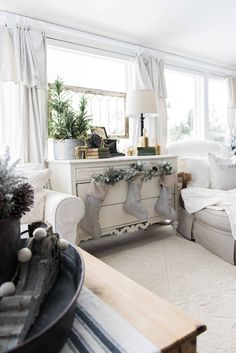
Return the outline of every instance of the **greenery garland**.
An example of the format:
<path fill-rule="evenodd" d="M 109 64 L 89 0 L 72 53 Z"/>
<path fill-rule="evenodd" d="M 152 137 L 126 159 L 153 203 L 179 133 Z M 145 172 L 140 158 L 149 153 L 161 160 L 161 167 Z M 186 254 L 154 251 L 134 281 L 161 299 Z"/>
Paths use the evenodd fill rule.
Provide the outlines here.
<path fill-rule="evenodd" d="M 107 168 L 103 173 L 95 174 L 91 176 L 96 182 L 100 184 L 113 185 L 122 180 L 128 181 L 133 179 L 135 176 L 141 172 L 144 172 L 144 181 L 151 180 L 154 176 L 167 175 L 173 174 L 173 167 L 171 163 L 166 161 L 158 162 L 152 165 L 151 166 L 149 162 L 144 164 L 139 161 L 135 163 L 130 164 L 129 168 L 125 169 L 121 168 L 122 169 L 115 169 L 112 167 Z"/>

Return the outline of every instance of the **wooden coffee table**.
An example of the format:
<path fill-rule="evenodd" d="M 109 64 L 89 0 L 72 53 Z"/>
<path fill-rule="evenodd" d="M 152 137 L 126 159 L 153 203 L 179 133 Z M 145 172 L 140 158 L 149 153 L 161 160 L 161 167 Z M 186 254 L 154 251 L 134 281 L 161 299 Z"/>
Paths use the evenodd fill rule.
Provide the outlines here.
<path fill-rule="evenodd" d="M 79 248 L 85 263 L 85 286 L 88 288 L 102 300 L 114 309 L 161 350 L 162 352 L 175 353 L 197 353 L 197 336 L 206 330 L 206 326 L 194 319 L 184 313 L 174 305 L 169 303 L 110 267 L 98 259 Z"/>

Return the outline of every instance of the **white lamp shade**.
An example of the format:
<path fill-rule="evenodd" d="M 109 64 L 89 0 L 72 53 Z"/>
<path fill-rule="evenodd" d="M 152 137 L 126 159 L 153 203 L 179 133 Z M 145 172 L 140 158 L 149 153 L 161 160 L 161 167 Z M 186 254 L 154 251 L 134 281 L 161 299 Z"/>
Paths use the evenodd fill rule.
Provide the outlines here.
<path fill-rule="evenodd" d="M 134 90 L 130 91 L 127 93 L 126 102 L 126 115 L 129 116 L 135 115 L 143 113 L 156 114 L 157 112 L 157 100 L 156 96 L 155 91 L 148 89 L 140 89 L 138 90 Z"/>

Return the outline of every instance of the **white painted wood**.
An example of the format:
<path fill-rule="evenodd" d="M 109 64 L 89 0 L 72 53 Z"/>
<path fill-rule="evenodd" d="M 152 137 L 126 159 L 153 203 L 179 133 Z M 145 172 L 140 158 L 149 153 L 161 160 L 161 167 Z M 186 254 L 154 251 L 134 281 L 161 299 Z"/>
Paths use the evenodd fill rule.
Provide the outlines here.
<path fill-rule="evenodd" d="M 48 166 L 52 171 L 51 186 L 53 190 L 68 192 L 80 197 L 85 203 L 86 199 L 87 191 L 92 175 L 103 172 L 107 167 L 122 168 L 128 168 L 130 164 L 139 160 L 143 163 L 155 164 L 160 161 L 167 161 L 171 162 L 175 171 L 177 164 L 177 157 L 170 155 L 163 155 L 159 156 L 143 156 L 121 157 L 96 160 L 52 160 L 47 162 Z M 142 188 L 141 197 L 143 206 L 148 212 L 148 219 L 140 222 L 137 218 L 123 211 L 123 205 L 125 201 L 127 193 L 127 183 L 122 181 L 111 187 L 102 205 L 99 216 L 99 219 L 102 230 L 102 235 L 111 234 L 121 234 L 125 231 L 135 231 L 140 228 L 145 229 L 151 224 L 156 223 L 164 219 L 160 214 L 155 213 L 154 206 L 160 193 L 160 177 L 155 177 L 150 181 L 144 182 Z M 86 240 L 92 237 L 87 234 L 78 226 L 77 233 L 77 244 L 82 240 Z M 176 207 L 177 203 L 175 190 L 173 188 L 173 206 Z"/>

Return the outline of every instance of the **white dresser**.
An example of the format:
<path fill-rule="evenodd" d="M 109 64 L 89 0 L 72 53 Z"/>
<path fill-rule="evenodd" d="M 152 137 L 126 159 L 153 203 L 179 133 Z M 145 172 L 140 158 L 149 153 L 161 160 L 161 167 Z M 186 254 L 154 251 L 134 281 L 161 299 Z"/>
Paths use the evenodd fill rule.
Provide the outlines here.
<path fill-rule="evenodd" d="M 143 163 L 150 163 L 150 166 L 160 161 L 167 161 L 171 163 L 175 171 L 177 167 L 177 157 L 169 155 L 161 155 L 159 156 L 145 156 L 117 157 L 113 158 L 88 160 L 84 159 L 78 160 L 50 160 L 47 162 L 48 166 L 52 171 L 51 186 L 53 190 L 69 193 L 80 197 L 84 202 L 86 199 L 87 189 L 93 174 L 100 173 L 109 167 L 120 168 L 128 168 L 130 164 L 139 161 Z M 155 177 L 148 181 L 143 183 L 141 197 L 143 206 L 148 212 L 148 220 L 141 221 L 123 210 L 123 206 L 127 193 L 127 182 L 121 181 L 111 187 L 102 205 L 99 216 L 103 235 L 114 233 L 119 234 L 125 231 L 135 231 L 140 228 L 145 229 L 151 224 L 164 220 L 163 216 L 155 212 L 154 207 L 157 199 L 160 194 L 160 188 L 159 177 Z M 77 244 L 82 240 L 86 240 L 92 237 L 86 233 L 78 226 L 77 233 Z M 175 188 L 173 191 L 173 205 L 176 209 L 177 204 Z"/>

